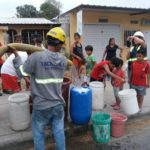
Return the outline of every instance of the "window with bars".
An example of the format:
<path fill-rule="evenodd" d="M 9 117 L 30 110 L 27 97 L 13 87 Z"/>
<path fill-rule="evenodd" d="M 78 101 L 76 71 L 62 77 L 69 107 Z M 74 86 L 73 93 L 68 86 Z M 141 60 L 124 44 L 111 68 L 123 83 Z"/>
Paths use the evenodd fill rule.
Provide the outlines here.
<path fill-rule="evenodd" d="M 8 37 L 8 39 L 9 37 L 8 42 L 11 43 L 15 42 L 15 36 L 17 35 L 17 31 L 12 29 L 11 29 L 7 31 Z"/>
<path fill-rule="evenodd" d="M 49 30 L 48 29 L 42 30 L 36 30 L 32 29 L 34 30 L 30 29 L 32 30 L 22 30 L 22 32 L 20 36 L 21 36 L 21 39 L 23 43 L 32 44 L 34 44 L 33 37 L 36 33 L 37 34 L 41 36 L 43 41 L 44 39 L 45 41 L 46 34 Z M 9 38 L 9 43 L 12 43 L 16 41 L 15 38 L 16 34 L 17 36 L 17 31 L 12 29 L 10 31 L 9 29 L 7 33 Z"/>
<path fill-rule="evenodd" d="M 46 33 L 50 30 L 23 30 L 22 33 L 22 37 L 23 43 L 32 44 L 34 44 L 33 37 L 34 33 L 35 34 L 41 35 L 43 41 L 44 39 L 45 41 Z"/>
<path fill-rule="evenodd" d="M 127 40 L 128 36 L 132 36 L 137 30 L 125 30 L 124 33 L 124 45 L 128 44 L 127 43 Z"/>

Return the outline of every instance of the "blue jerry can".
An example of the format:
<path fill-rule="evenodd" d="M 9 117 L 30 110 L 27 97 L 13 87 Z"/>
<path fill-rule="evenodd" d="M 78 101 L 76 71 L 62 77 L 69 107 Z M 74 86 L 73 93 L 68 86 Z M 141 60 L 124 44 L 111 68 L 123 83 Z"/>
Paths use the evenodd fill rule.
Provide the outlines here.
<path fill-rule="evenodd" d="M 73 123 L 79 125 L 84 125 L 88 123 L 91 117 L 92 111 L 92 90 L 88 87 L 73 87 L 70 92 L 70 115 Z"/>

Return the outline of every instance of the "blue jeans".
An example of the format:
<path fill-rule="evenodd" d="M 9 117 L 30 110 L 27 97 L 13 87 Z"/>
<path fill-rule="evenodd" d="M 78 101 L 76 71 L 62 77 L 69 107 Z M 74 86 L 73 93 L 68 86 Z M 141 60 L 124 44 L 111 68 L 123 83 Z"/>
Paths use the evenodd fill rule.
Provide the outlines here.
<path fill-rule="evenodd" d="M 32 115 L 32 131 L 34 142 L 34 149 L 37 150 L 45 150 L 45 129 L 47 125 L 51 125 L 52 129 L 52 132 L 54 136 L 54 139 L 56 143 L 56 150 L 65 150 L 65 142 L 64 125 L 64 109 L 63 105 L 59 105 L 52 108 L 44 110 L 33 110 Z"/>

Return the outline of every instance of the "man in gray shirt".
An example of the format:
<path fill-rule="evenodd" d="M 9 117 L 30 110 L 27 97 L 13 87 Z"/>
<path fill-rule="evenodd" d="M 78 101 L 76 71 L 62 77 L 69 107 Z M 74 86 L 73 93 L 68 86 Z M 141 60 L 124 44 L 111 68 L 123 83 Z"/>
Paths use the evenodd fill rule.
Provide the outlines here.
<path fill-rule="evenodd" d="M 67 65 L 67 59 L 60 54 L 61 47 L 65 42 L 65 34 L 63 30 L 59 27 L 55 27 L 50 30 L 47 34 L 47 39 L 48 49 L 40 52 L 36 52 L 30 55 L 28 59 L 25 64 L 21 64 L 20 58 L 17 53 L 17 51 L 12 48 L 12 52 L 15 54 L 14 65 L 17 71 L 20 76 L 25 76 L 28 74 L 30 75 L 31 85 L 31 96 L 33 100 L 32 124 L 32 128 L 34 143 L 34 150 L 45 150 L 45 143 L 44 139 L 45 133 L 44 133 L 46 125 L 51 125 L 54 137 L 56 144 L 56 150 L 66 150 L 65 144 L 64 125 L 64 107 L 65 103 L 62 95 L 61 88 L 63 81 L 64 72 Z"/>

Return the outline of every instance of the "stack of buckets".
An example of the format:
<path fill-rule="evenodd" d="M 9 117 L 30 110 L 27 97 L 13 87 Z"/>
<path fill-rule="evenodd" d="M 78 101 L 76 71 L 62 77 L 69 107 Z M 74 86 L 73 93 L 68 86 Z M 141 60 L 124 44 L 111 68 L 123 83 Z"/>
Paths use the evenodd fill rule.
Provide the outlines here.
<path fill-rule="evenodd" d="M 96 113 L 94 112 L 98 112 L 104 108 L 104 84 L 102 82 L 94 81 L 89 84 L 91 89 L 92 89 L 92 108 L 93 112 L 92 119 L 92 123 L 93 137 L 94 141 L 98 142 L 99 143 L 108 143 L 110 139 L 110 130 L 111 116 L 109 114 L 101 113 Z"/>

